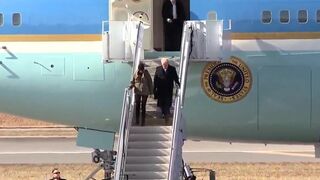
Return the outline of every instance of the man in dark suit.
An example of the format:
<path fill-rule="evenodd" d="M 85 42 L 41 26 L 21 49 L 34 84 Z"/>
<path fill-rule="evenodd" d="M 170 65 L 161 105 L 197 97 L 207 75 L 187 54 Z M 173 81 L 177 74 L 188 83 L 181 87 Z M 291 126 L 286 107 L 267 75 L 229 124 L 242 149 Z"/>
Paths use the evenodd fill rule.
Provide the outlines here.
<path fill-rule="evenodd" d="M 168 126 L 170 112 L 170 108 L 172 104 L 173 88 L 174 84 L 172 83 L 175 82 L 179 87 L 180 85 L 177 73 L 175 67 L 169 65 L 168 59 L 166 58 L 162 58 L 161 61 L 161 66 L 158 66 L 155 73 L 154 78 L 154 95 L 156 99 L 158 99 L 157 105 L 160 107 L 165 119 L 165 122 Z"/>
<path fill-rule="evenodd" d="M 186 19 L 183 4 L 178 0 L 166 0 L 163 5 L 162 10 L 162 14 L 164 27 L 165 43 L 165 50 L 168 51 L 179 51 L 180 49 L 182 33 L 183 25 L 184 20 Z"/>

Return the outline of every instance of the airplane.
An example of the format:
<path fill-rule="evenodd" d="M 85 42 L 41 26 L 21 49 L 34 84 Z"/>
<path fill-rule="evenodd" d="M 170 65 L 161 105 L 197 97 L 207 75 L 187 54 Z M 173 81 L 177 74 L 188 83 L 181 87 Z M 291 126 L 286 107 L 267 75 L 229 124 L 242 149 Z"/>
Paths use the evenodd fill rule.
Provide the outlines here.
<path fill-rule="evenodd" d="M 207 44 L 194 41 L 191 57 L 187 73 L 186 88 L 183 111 L 185 122 L 187 139 L 257 142 L 266 143 L 292 143 L 315 144 L 315 154 L 319 156 L 320 124 L 318 107 L 320 103 L 319 62 L 320 50 L 318 46 L 320 35 L 320 3 L 315 0 L 223 0 L 183 0 L 190 26 L 194 27 L 193 37 L 200 35 L 208 39 Z M 31 3 L 21 0 L 2 0 L 0 8 L 0 44 L 2 48 L 0 55 L 0 88 L 0 111 L 6 113 L 87 129 L 98 130 L 113 137 L 119 128 L 124 89 L 128 86 L 132 73 L 134 64 L 124 42 L 118 39 L 126 32 L 120 29 L 126 20 L 139 19 L 144 22 L 145 27 L 141 57 L 149 61 L 159 63 L 159 56 L 180 57 L 180 52 L 163 52 L 163 39 L 161 9 L 163 1 L 153 0 L 80 0 L 67 2 L 60 0 L 35 0 Z M 105 139 L 92 136 L 91 140 L 107 143 Z M 201 30 L 201 25 L 208 25 L 206 31 Z M 109 47 L 108 52 L 104 51 L 102 47 Z M 209 28 L 217 24 L 218 29 Z M 105 58 L 111 55 L 115 58 Z M 217 36 L 212 38 L 211 33 Z"/>

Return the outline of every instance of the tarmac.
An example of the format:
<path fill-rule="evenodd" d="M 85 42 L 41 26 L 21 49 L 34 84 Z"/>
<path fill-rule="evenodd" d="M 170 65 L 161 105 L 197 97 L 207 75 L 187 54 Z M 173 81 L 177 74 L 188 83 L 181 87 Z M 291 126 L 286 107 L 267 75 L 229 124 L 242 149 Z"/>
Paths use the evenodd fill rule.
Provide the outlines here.
<path fill-rule="evenodd" d="M 222 163 L 241 162 L 239 163 L 262 162 L 266 163 L 275 162 L 320 162 L 319 159 L 314 158 L 314 149 L 313 145 L 272 145 L 240 143 L 235 143 L 208 141 L 186 141 L 183 150 L 183 157 L 186 162 L 208 162 L 212 163 L 217 162 Z M 8 137 L 6 138 L 0 138 L 0 164 L 35 164 L 70 163 L 91 163 L 91 155 L 92 149 L 80 147 L 76 147 L 76 139 L 73 137 L 21 137 Z"/>

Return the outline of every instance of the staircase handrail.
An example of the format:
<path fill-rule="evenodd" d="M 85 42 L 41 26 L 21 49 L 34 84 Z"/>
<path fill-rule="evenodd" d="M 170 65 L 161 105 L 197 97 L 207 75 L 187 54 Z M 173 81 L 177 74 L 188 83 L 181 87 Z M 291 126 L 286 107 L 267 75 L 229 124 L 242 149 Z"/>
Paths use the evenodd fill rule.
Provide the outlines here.
<path fill-rule="evenodd" d="M 129 87 L 125 89 L 125 90 L 122 109 L 121 119 L 119 132 L 118 147 L 117 151 L 118 153 L 116 162 L 115 175 L 115 180 L 120 180 L 125 178 L 125 166 L 127 154 L 127 149 L 129 136 L 129 132 L 131 125 L 133 116 L 134 108 L 135 97 L 134 96 L 134 92 L 132 88 Z M 139 41 L 142 41 L 143 33 L 143 29 L 142 24 L 140 21 L 138 25 L 137 37 L 133 58 L 133 75 L 137 69 L 140 62 L 140 53 L 142 46 L 141 42 Z"/>
<path fill-rule="evenodd" d="M 175 108 L 173 120 L 172 135 L 172 143 L 170 159 L 169 172 L 168 179 L 171 180 L 177 179 L 176 176 L 176 172 L 179 170 L 177 162 L 181 162 L 180 156 L 182 152 L 180 150 L 182 143 L 181 141 L 183 137 L 182 136 L 182 131 L 180 122 L 182 122 L 178 119 L 181 119 L 181 111 L 179 110 L 181 106 L 181 102 L 179 96 L 177 96 L 175 99 Z M 180 93 L 180 91 L 178 91 L 178 95 Z"/>
<path fill-rule="evenodd" d="M 189 60 L 190 50 L 191 36 L 192 32 L 191 25 L 190 27 L 186 21 L 184 27 L 182 40 L 181 47 L 182 51 L 181 54 L 179 74 L 180 80 L 180 87 L 178 90 L 177 96 L 175 98 L 175 102 L 173 122 L 172 131 L 172 144 L 169 169 L 168 178 L 170 180 L 177 180 L 179 176 L 178 171 L 182 172 L 182 148 L 184 136 L 183 131 L 183 122 L 182 111 L 184 103 L 184 99 L 186 84 L 187 73 Z"/>
<path fill-rule="evenodd" d="M 128 133 L 130 125 L 130 115 L 131 111 L 130 109 L 132 97 L 132 91 L 130 88 L 126 88 L 124 93 L 121 117 L 120 127 L 119 131 L 119 135 L 117 151 L 117 157 L 115 165 L 116 165 L 115 170 L 115 179 L 118 180 L 122 179 L 124 176 L 124 165 L 126 157 L 126 149 L 128 141 Z"/>

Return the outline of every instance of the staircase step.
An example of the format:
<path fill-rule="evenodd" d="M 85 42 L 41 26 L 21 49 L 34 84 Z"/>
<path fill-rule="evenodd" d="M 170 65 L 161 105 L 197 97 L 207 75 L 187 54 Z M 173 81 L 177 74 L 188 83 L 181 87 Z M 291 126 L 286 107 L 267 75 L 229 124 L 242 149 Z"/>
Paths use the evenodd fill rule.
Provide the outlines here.
<path fill-rule="evenodd" d="M 127 172 L 126 175 L 128 175 L 129 178 L 127 179 L 136 179 L 134 180 L 139 179 L 144 179 L 142 180 L 150 179 L 154 180 L 155 179 L 166 179 L 168 175 L 168 172 L 142 172 L 136 171 L 138 172 Z"/>
<path fill-rule="evenodd" d="M 171 148 L 167 148 L 169 149 L 128 149 L 127 153 L 129 157 L 130 156 L 146 156 L 144 157 L 151 156 L 169 156 L 171 152 Z"/>
<path fill-rule="evenodd" d="M 172 129 L 172 127 L 170 126 L 141 126 L 143 127 L 139 126 L 132 126 L 130 130 L 130 134 L 167 134 L 171 133 Z"/>
<path fill-rule="evenodd" d="M 126 172 L 139 171 L 147 171 L 160 172 L 164 171 L 168 172 L 169 168 L 169 165 L 167 164 L 127 164 L 126 167 Z"/>
<path fill-rule="evenodd" d="M 133 164 L 161 164 L 168 163 L 169 165 L 170 157 L 166 156 L 157 156 L 145 157 L 135 156 L 131 157 L 129 156 L 127 157 L 127 161 L 126 165 Z"/>
<path fill-rule="evenodd" d="M 132 142 L 129 142 L 128 144 L 128 148 L 131 149 L 166 149 L 171 148 L 172 143 L 170 142 L 172 141 L 136 141 Z"/>
<path fill-rule="evenodd" d="M 137 134 L 131 133 L 129 137 L 129 141 L 131 142 L 136 141 L 171 141 L 172 135 L 170 134 Z"/>

